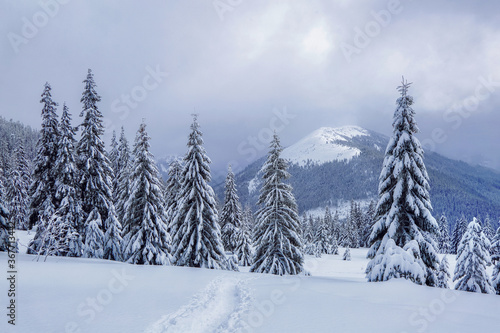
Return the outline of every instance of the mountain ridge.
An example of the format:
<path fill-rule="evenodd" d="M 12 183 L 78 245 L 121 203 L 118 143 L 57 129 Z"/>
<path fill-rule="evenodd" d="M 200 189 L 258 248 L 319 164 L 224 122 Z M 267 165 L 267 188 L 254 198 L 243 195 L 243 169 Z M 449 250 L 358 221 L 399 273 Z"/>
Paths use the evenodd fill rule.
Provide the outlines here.
<path fill-rule="evenodd" d="M 378 195 L 378 179 L 382 166 L 385 151 L 389 138 L 382 134 L 356 126 L 344 126 L 336 128 L 322 127 L 282 150 L 282 156 L 289 161 L 290 183 L 293 187 L 300 213 L 329 206 L 335 210 L 341 202 L 376 200 Z M 437 218 L 444 212 L 452 224 L 463 213 L 469 219 L 475 216 L 488 214 L 497 222 L 500 209 L 500 172 L 479 166 L 473 166 L 461 161 L 453 160 L 433 152 L 428 152 L 423 155 L 430 178 L 431 198 L 434 208 L 433 214 Z M 249 204 L 254 207 L 259 193 L 261 178 L 259 171 L 267 157 L 263 157 L 249 165 L 236 175 L 239 193 L 242 203 Z M 223 183 L 214 187 L 219 199 L 223 197 Z"/>

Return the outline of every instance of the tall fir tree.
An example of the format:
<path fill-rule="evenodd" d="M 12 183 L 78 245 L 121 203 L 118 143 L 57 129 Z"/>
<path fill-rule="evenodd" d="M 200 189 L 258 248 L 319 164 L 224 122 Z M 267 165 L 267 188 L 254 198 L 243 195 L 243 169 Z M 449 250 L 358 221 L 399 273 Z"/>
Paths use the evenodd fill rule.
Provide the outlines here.
<path fill-rule="evenodd" d="M 5 201 L 5 197 L 3 191 L 0 191 L 0 250 L 5 252 L 9 250 L 10 243 L 9 242 L 9 228 L 10 230 L 9 221 L 9 212 L 6 208 L 4 203 Z M 4 179 L 0 178 L 0 189 L 3 189 L 3 180 Z"/>
<path fill-rule="evenodd" d="M 104 235 L 102 231 L 102 219 L 97 206 L 89 214 L 85 223 L 85 242 L 83 246 L 83 258 L 92 258 L 103 259 Z"/>
<path fill-rule="evenodd" d="M 496 232 L 492 239 L 490 249 L 491 260 L 494 261 L 500 261 L 500 227 L 499 227 Z"/>
<path fill-rule="evenodd" d="M 243 214 L 242 222 L 237 234 L 236 243 L 236 247 L 234 253 L 238 260 L 239 265 L 244 266 L 251 266 L 253 262 L 253 251 L 250 230 L 251 221 L 248 219 L 247 214 Z"/>
<path fill-rule="evenodd" d="M 491 260 L 494 266 L 492 276 L 492 285 L 495 290 L 497 295 L 500 295 L 500 228 L 499 226 L 493 238 L 491 243 L 490 250 Z"/>
<path fill-rule="evenodd" d="M 491 285 L 490 279 L 486 270 L 486 266 L 490 264 L 490 255 L 488 250 L 490 243 L 482 231 L 480 225 L 475 218 L 469 224 L 465 233 L 459 245 L 457 253 L 457 263 L 455 269 L 453 281 L 456 281 L 455 289 L 465 291 L 492 294 L 494 290 Z"/>
<path fill-rule="evenodd" d="M 466 220 L 464 215 L 462 214 L 461 218 L 456 221 L 452 235 L 451 246 L 452 255 L 453 254 L 457 254 L 458 248 L 461 240 L 463 236 L 467 229 L 467 220 Z"/>
<path fill-rule="evenodd" d="M 485 235 L 490 241 L 490 243 L 493 239 L 495 235 L 495 231 L 492 225 L 491 220 L 489 214 L 487 214 L 484 220 L 482 228 Z"/>
<path fill-rule="evenodd" d="M 351 261 L 351 256 L 350 249 L 348 246 L 345 250 L 344 255 L 343 253 L 343 257 L 342 259 L 346 261 Z"/>
<path fill-rule="evenodd" d="M 354 208 L 348 218 L 343 225 L 342 245 L 346 247 L 355 248 L 359 248 L 359 239 L 360 239 L 358 226 L 359 216 L 356 205 Z"/>
<path fill-rule="evenodd" d="M 174 235 L 176 231 L 172 229 L 172 222 L 174 218 L 177 211 L 178 200 L 179 194 L 181 190 L 181 185 L 182 167 L 179 160 L 176 157 L 170 164 L 168 170 L 168 178 L 166 182 L 165 191 L 165 201 L 166 217 L 168 226 L 168 230 L 171 235 Z"/>
<path fill-rule="evenodd" d="M 444 213 L 440 216 L 439 225 L 440 233 L 438 239 L 438 246 L 440 253 L 444 254 L 448 254 L 451 252 L 451 248 L 449 232 L 449 228 L 448 221 Z"/>
<path fill-rule="evenodd" d="M 206 154 L 203 144 L 202 133 L 199 129 L 196 114 L 194 117 L 188 141 L 188 150 L 183 163 L 181 191 L 179 195 L 177 212 L 172 222 L 173 238 L 173 257 L 177 266 L 202 267 L 216 269 L 224 269 L 229 268 L 226 263 L 227 261 L 222 242 L 219 224 L 214 191 L 209 184 L 211 178 L 209 165 L 211 161 Z"/>
<path fill-rule="evenodd" d="M 439 288 L 449 288 L 449 281 L 451 277 L 449 270 L 449 264 L 446 255 L 441 259 L 438 269 L 437 280 L 437 285 L 435 285 Z"/>
<path fill-rule="evenodd" d="M 82 209 L 86 217 L 95 209 L 98 210 L 100 218 L 105 219 L 109 216 L 108 211 L 113 204 L 112 183 L 113 170 L 111 169 L 110 162 L 107 156 L 104 143 L 101 137 L 104 133 L 104 128 L 102 118 L 102 114 L 98 109 L 97 104 L 101 99 L 95 90 L 96 86 L 93 75 L 89 68 L 87 77 L 83 82 L 85 85 L 81 100 L 83 107 L 80 116 L 84 118 L 80 126 L 81 130 L 81 137 L 77 147 L 77 164 L 80 178 L 79 182 L 82 205 Z M 84 230 L 78 230 L 80 233 Z"/>
<path fill-rule="evenodd" d="M 303 243 L 305 244 L 312 243 L 314 242 L 315 232 L 314 223 L 313 219 L 311 215 L 308 216 L 304 215 L 304 219 L 301 225 L 302 231 L 302 235 Z"/>
<path fill-rule="evenodd" d="M 437 223 L 431 214 L 432 209 L 429 193 L 429 179 L 423 159 L 423 150 L 415 134 L 419 131 L 414 118 L 415 113 L 412 108 L 413 98 L 408 93 L 409 84 L 403 80 L 402 85 L 398 89 L 402 97 L 398 98 L 393 124 L 393 134 L 387 147 L 379 185 L 379 199 L 376 211 L 375 224 L 372 231 L 369 242 L 371 246 L 368 255 L 370 261 L 367 267 L 367 277 L 369 281 L 382 281 L 397 277 L 405 278 L 420 284 L 424 283 L 429 286 L 436 286 L 436 271 L 439 264 L 434 238 L 439 232 Z M 408 265 L 402 264 L 401 260 L 408 261 Z M 399 258 L 392 261 L 391 256 Z"/>
<path fill-rule="evenodd" d="M 315 237 L 315 242 L 317 249 L 320 253 L 324 254 L 328 253 L 328 251 L 330 244 L 329 236 L 328 231 L 328 227 L 326 222 L 325 219 L 318 218 L 317 222 L 318 224 L 318 228 Z"/>
<path fill-rule="evenodd" d="M 150 151 L 150 138 L 146 131 L 146 125 L 142 123 L 137 133 L 133 153 L 133 161 L 131 179 L 130 197 L 125 206 L 125 227 L 123 231 L 124 239 L 123 255 L 125 261 L 135 264 L 158 265 L 171 265 L 170 247 L 171 239 L 167 229 L 162 188 L 159 172 L 155 164 L 154 157 Z"/>
<path fill-rule="evenodd" d="M 494 288 L 496 295 L 500 295 L 500 261 L 497 261 L 494 265 L 493 269 L 492 278 L 492 287 Z"/>
<path fill-rule="evenodd" d="M 121 225 L 117 218 L 114 206 L 111 206 L 108 212 L 108 216 L 105 222 L 105 232 L 103 240 L 103 258 L 111 260 L 122 261 L 123 257 L 122 252 L 123 240 L 121 236 L 122 230 Z"/>
<path fill-rule="evenodd" d="M 117 170 L 114 175 L 117 175 L 117 186 L 113 195 L 115 199 L 116 211 L 118 219 L 122 224 L 122 228 L 126 227 L 125 226 L 124 216 L 125 214 L 125 205 L 129 198 L 130 192 L 130 185 L 131 163 L 131 155 L 129 146 L 128 141 L 126 137 L 124 132 L 124 128 L 122 127 L 119 141 L 118 152 L 118 162 L 116 166 Z"/>
<path fill-rule="evenodd" d="M 55 165 L 56 175 L 56 193 L 55 197 L 59 204 L 55 212 L 54 227 L 60 238 L 63 237 L 60 243 L 65 249 L 58 251 L 59 255 L 74 256 L 74 257 L 81 256 L 82 246 L 82 236 L 78 230 L 83 230 L 84 217 L 81 207 L 80 197 L 78 191 L 78 171 L 76 168 L 75 155 L 75 130 L 71 124 L 71 115 L 66 105 L 64 103 L 59 130 L 60 132 L 60 138 L 58 144 L 58 155 Z"/>
<path fill-rule="evenodd" d="M 36 225 L 36 233 L 29 245 L 28 254 L 37 254 L 41 240 L 51 216 L 56 207 L 56 201 L 55 197 L 56 189 L 55 182 L 56 178 L 55 165 L 57 157 L 59 136 L 58 121 L 56 111 L 57 104 L 52 100 L 51 91 L 51 86 L 46 82 L 40 101 L 43 105 L 42 112 L 42 126 L 39 140 L 37 143 L 37 153 L 34 162 L 34 168 L 32 176 L 32 182 L 29 191 L 29 197 L 31 198 L 29 223 L 31 227 Z"/>
<path fill-rule="evenodd" d="M 224 205 L 220 217 L 221 233 L 224 249 L 230 252 L 234 252 L 237 245 L 239 234 L 239 228 L 241 228 L 242 220 L 242 211 L 238 196 L 233 172 L 232 171 L 231 166 L 229 166 L 225 184 L 225 194 Z"/>
<path fill-rule="evenodd" d="M 375 221 L 374 221 L 376 205 L 375 201 L 371 200 L 369 204 L 365 213 L 363 216 L 363 225 L 360 231 L 360 246 L 365 247 L 369 246 L 369 238 Z"/>
<path fill-rule="evenodd" d="M 254 262 L 251 268 L 251 272 L 268 273 L 279 275 L 295 275 L 303 271 L 303 263 L 302 242 L 300 238 L 300 226 L 297 205 L 290 185 L 284 182 L 291 176 L 287 170 L 287 162 L 280 156 L 283 149 L 276 132 L 271 143 L 267 160 L 262 168 L 263 174 L 263 183 L 258 202 L 259 208 L 256 214 L 257 223 L 254 234 L 255 251 Z"/>
<path fill-rule="evenodd" d="M 30 184 L 30 179 L 29 168 L 22 143 L 19 144 L 14 153 L 15 155 L 15 165 L 10 174 L 10 186 L 8 187 L 10 206 L 10 220 L 16 224 L 16 228 L 22 230 L 27 230 L 29 226 L 29 201 L 28 192 Z"/>

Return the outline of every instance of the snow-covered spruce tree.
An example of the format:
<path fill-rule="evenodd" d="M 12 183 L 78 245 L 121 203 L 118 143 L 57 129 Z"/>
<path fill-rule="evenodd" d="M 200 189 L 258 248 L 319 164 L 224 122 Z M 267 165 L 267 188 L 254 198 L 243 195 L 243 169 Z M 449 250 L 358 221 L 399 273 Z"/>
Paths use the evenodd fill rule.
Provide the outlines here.
<path fill-rule="evenodd" d="M 287 170 L 287 162 L 280 156 L 283 149 L 276 132 L 271 143 L 267 160 L 263 167 L 263 183 L 258 202 L 259 208 L 256 214 L 257 223 L 254 234 L 254 242 L 256 249 L 253 265 L 250 272 L 269 273 L 279 275 L 291 275 L 298 274 L 303 271 L 303 263 L 302 242 L 299 235 L 300 224 L 297 210 L 297 205 L 290 185 L 284 182 L 290 175 Z"/>
<path fill-rule="evenodd" d="M 344 254 L 343 255 L 343 260 L 350 261 L 351 261 L 351 256 L 350 249 L 348 246 L 345 250 Z"/>
<path fill-rule="evenodd" d="M 55 197 L 59 204 L 55 212 L 54 223 L 54 232 L 57 232 L 60 241 L 65 250 L 58 252 L 61 255 L 76 257 L 81 256 L 82 246 L 82 237 L 78 230 L 83 230 L 83 213 L 81 207 L 80 197 L 78 194 L 78 172 L 76 165 L 74 153 L 75 139 L 75 130 L 71 125 L 71 116 L 66 105 L 64 103 L 59 130 L 60 132 L 60 138 L 58 144 L 58 155 L 55 163 L 56 179 L 56 192 Z"/>
<path fill-rule="evenodd" d="M 242 222 L 242 212 L 234 178 L 234 174 L 232 171 L 231 166 L 229 166 L 225 184 L 225 194 L 224 205 L 220 217 L 221 233 L 224 249 L 230 252 L 234 252 L 237 244 L 237 240 Z"/>
<path fill-rule="evenodd" d="M 305 216 L 304 215 L 304 219 L 301 224 L 302 234 L 303 243 L 308 244 L 313 242 L 315 237 L 314 230 L 314 224 L 312 216 L 307 217 Z"/>
<path fill-rule="evenodd" d="M 487 214 L 483 223 L 483 227 L 482 228 L 485 235 L 490 241 L 490 243 L 493 239 L 495 235 L 495 232 L 491 223 L 491 220 L 489 214 Z"/>
<path fill-rule="evenodd" d="M 8 251 L 9 247 L 9 211 L 5 208 L 4 201 L 4 196 L 3 191 L 0 191 L 0 251 Z M 4 180 L 0 179 L 0 187 L 3 187 L 3 181 Z"/>
<path fill-rule="evenodd" d="M 103 258 L 106 259 L 118 261 L 122 261 L 123 258 L 122 253 L 122 239 L 121 234 L 122 232 L 121 225 L 117 218 L 114 206 L 112 204 L 109 209 L 107 218 L 105 222 L 105 231 L 103 242 L 104 247 L 103 250 Z"/>
<path fill-rule="evenodd" d="M 227 269 L 227 261 L 222 242 L 219 224 L 214 191 L 209 184 L 211 178 L 209 165 L 211 162 L 204 149 L 202 135 L 195 115 L 192 124 L 187 146 L 188 150 L 184 159 L 181 178 L 182 182 L 178 200 L 177 212 L 172 222 L 173 238 L 172 247 L 175 264 L 179 266 L 200 267 L 215 269 Z"/>
<path fill-rule="evenodd" d="M 445 255 L 440 262 L 440 264 L 438 268 L 437 279 L 437 287 L 440 288 L 449 288 L 449 281 L 451 277 L 449 270 L 449 264 L 446 255 Z"/>
<path fill-rule="evenodd" d="M 500 226 L 496 232 L 493 238 L 491 243 L 490 250 L 491 259 L 494 265 L 493 269 L 492 278 L 492 285 L 495 290 L 497 295 L 500 295 Z"/>
<path fill-rule="evenodd" d="M 355 217 L 351 215 L 345 222 L 344 225 L 342 232 L 342 245 L 346 247 L 357 248 L 359 247 L 359 230 L 356 221 Z"/>
<path fill-rule="evenodd" d="M 315 237 L 315 243 L 317 248 L 320 253 L 324 254 L 328 253 L 328 248 L 330 244 L 327 225 L 324 219 L 318 219 L 318 228 Z"/>
<path fill-rule="evenodd" d="M 84 118 L 80 127 L 81 131 L 81 137 L 77 147 L 77 163 L 80 178 L 79 182 L 82 205 L 82 209 L 86 217 L 89 215 L 92 210 L 97 209 L 100 217 L 105 219 L 109 216 L 108 211 L 113 202 L 112 187 L 113 189 L 112 178 L 113 172 L 105 150 L 105 146 L 101 137 L 104 133 L 104 127 L 102 121 L 102 113 L 98 110 L 97 103 L 101 100 L 95 89 L 96 85 L 91 71 L 89 68 L 87 78 L 83 81 L 85 85 L 81 100 L 83 107 L 80 116 Z M 81 232 L 84 230 L 77 230 Z"/>
<path fill-rule="evenodd" d="M 415 134 L 418 130 L 414 117 L 415 112 L 412 108 L 413 99 L 408 93 L 409 84 L 403 80 L 402 85 L 397 88 L 402 95 L 398 99 L 393 124 L 393 134 L 387 147 L 380 177 L 379 190 L 379 199 L 376 211 L 375 221 L 369 242 L 371 246 L 367 256 L 371 260 L 368 264 L 366 272 L 368 281 L 384 281 L 393 278 L 406 278 L 416 283 L 431 286 L 436 286 L 436 271 L 439 264 L 434 237 L 438 232 L 438 226 L 431 214 L 432 208 L 429 193 L 429 179 L 423 160 L 423 150 Z"/>
<path fill-rule="evenodd" d="M 244 266 L 251 266 L 253 262 L 253 254 L 251 236 L 247 225 L 244 222 L 241 227 L 237 230 L 236 245 L 234 253 L 237 257 L 239 265 Z"/>
<path fill-rule="evenodd" d="M 113 187 L 112 180 L 113 171 L 110 164 L 103 141 L 101 137 L 104 133 L 104 126 L 102 122 L 102 113 L 98 110 L 97 103 L 102 99 L 95 90 L 96 86 L 93 73 L 89 68 L 87 78 L 83 81 L 85 87 L 80 101 L 83 105 L 80 117 L 83 117 L 83 121 L 80 127 L 82 134 L 77 146 L 77 165 L 80 172 L 80 178 L 79 182 L 82 198 L 82 208 L 87 217 L 96 207 L 101 218 L 107 218 L 109 206 L 112 205 L 112 191 Z"/>
<path fill-rule="evenodd" d="M 339 214 L 337 210 L 333 216 L 333 220 L 332 223 L 331 232 L 332 236 L 334 236 L 336 240 L 336 241 L 338 245 L 341 236 L 340 231 L 341 233 L 340 221 Z"/>
<path fill-rule="evenodd" d="M 83 258 L 96 258 L 103 259 L 104 235 L 102 229 L 102 219 L 100 215 L 99 211 L 96 206 L 90 213 L 85 223 L 86 227 L 85 232 L 85 243 L 83 246 Z"/>
<path fill-rule="evenodd" d="M 178 159 L 176 157 L 170 164 L 168 170 L 168 178 L 166 182 L 165 189 L 165 203 L 166 215 L 168 230 L 171 235 L 174 235 L 176 231 L 172 229 L 172 222 L 174 218 L 177 211 L 178 199 L 179 194 L 181 190 L 181 185 L 182 167 Z"/>
<path fill-rule="evenodd" d="M 496 232 L 491 242 L 490 251 L 491 259 L 493 262 L 498 261 L 500 262 L 500 227 L 499 227 Z"/>
<path fill-rule="evenodd" d="M 313 254 L 316 258 L 320 258 L 322 257 L 322 253 L 320 248 L 319 247 L 315 245 L 314 247 Z"/>
<path fill-rule="evenodd" d="M 497 261 L 494 265 L 493 269 L 492 278 L 492 287 L 494 288 L 496 295 L 500 295 L 500 261 Z"/>
<path fill-rule="evenodd" d="M 15 165 L 10 174 L 10 183 L 8 189 L 8 194 L 10 201 L 10 215 L 9 219 L 15 223 L 17 229 L 24 230 L 28 230 L 29 204 L 28 190 L 29 188 L 29 170 L 28 163 L 25 156 L 23 147 L 20 142 L 15 151 Z"/>
<path fill-rule="evenodd" d="M 45 230 L 46 224 L 50 218 L 49 214 L 52 213 L 56 206 L 55 193 L 56 193 L 55 182 L 56 177 L 55 164 L 57 158 L 59 137 L 58 124 L 56 109 L 57 104 L 52 100 L 50 84 L 46 83 L 40 101 L 43 105 L 42 112 L 42 128 L 40 132 L 40 137 L 37 143 L 37 153 L 34 162 L 34 169 L 32 175 L 32 182 L 28 194 L 31 199 L 30 208 L 29 227 L 36 226 L 36 233 L 29 245 L 28 254 L 36 254 L 39 248 L 41 237 Z"/>
<path fill-rule="evenodd" d="M 366 212 L 363 215 L 363 224 L 361 229 L 360 230 L 360 246 L 362 247 L 366 247 L 368 246 L 368 242 L 374 222 L 374 219 L 376 204 L 374 201 L 371 201 L 368 207 Z"/>
<path fill-rule="evenodd" d="M 451 245 L 450 246 L 449 227 L 448 222 L 446 217 L 443 213 L 439 221 L 440 234 L 438 238 L 438 246 L 440 253 L 445 254 L 451 253 L 450 249 Z"/>
<path fill-rule="evenodd" d="M 452 235 L 451 244 L 451 248 L 452 254 L 457 254 L 458 248 L 461 240 L 463 236 L 467 229 L 467 220 L 466 220 L 464 215 L 462 214 L 461 218 L 456 221 Z"/>
<path fill-rule="evenodd" d="M 331 237 L 333 234 L 333 228 L 334 230 L 333 221 L 333 215 L 332 215 L 329 207 L 327 205 L 325 208 L 325 213 L 323 218 L 326 226 L 327 232 L 329 238 L 328 240 L 328 244 L 331 244 Z"/>
<path fill-rule="evenodd" d="M 453 281 L 456 281 L 455 289 L 471 292 L 485 293 L 492 294 L 494 290 L 491 285 L 490 279 L 486 270 L 486 266 L 490 264 L 490 255 L 488 250 L 490 243 L 482 231 L 481 228 L 475 217 L 469 224 L 465 233 L 459 245 L 457 256 L 457 262 L 454 274 Z"/>
<path fill-rule="evenodd" d="M 131 163 L 131 155 L 129 146 L 128 141 L 125 136 L 124 129 L 122 126 L 121 131 L 121 135 L 119 140 L 118 153 L 118 157 L 117 170 L 115 173 L 118 178 L 118 184 L 117 182 L 116 192 L 112 195 L 115 199 L 116 211 L 118 219 L 122 224 L 122 228 L 126 226 L 124 224 L 125 206 L 127 201 L 128 201 L 130 193 L 130 185 Z"/>
<path fill-rule="evenodd" d="M 137 133 L 134 146 L 131 179 L 130 195 L 125 207 L 123 238 L 123 259 L 129 263 L 151 265 L 171 265 L 170 247 L 171 239 L 167 229 L 165 214 L 164 201 L 160 176 L 152 154 L 150 150 L 150 138 L 146 131 L 146 125 L 142 123 Z"/>
<path fill-rule="evenodd" d="M 244 266 L 251 266 L 253 262 L 253 251 L 252 240 L 250 231 L 253 225 L 253 214 L 250 207 L 248 206 L 243 210 L 242 219 L 242 223 L 239 232 L 237 240 L 237 245 L 235 250 L 235 254 L 238 259 L 239 265 Z"/>
<path fill-rule="evenodd" d="M 329 247 L 328 246 L 328 250 L 327 254 L 331 254 L 335 255 L 339 254 L 339 250 L 338 243 L 336 236 L 334 235 L 331 239 L 331 243 Z"/>
<path fill-rule="evenodd" d="M 42 237 L 41 244 L 37 255 L 52 256 L 67 256 L 76 257 L 81 255 L 82 251 L 82 247 L 81 238 L 77 231 L 68 223 L 64 220 L 64 216 L 60 216 L 56 214 L 53 214 L 47 223 L 47 227 Z"/>

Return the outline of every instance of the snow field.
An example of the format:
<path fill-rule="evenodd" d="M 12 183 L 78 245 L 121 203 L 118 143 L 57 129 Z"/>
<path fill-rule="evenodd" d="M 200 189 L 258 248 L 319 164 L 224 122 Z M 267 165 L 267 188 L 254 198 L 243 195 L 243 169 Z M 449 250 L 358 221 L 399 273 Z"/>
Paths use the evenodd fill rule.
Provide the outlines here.
<path fill-rule="evenodd" d="M 244 281 L 236 277 L 220 276 L 209 283 L 207 287 L 194 297 L 188 305 L 181 308 L 175 312 L 165 316 L 144 332 L 147 333 L 173 333 L 190 332 L 194 333 L 213 332 L 223 333 L 226 332 L 235 332 L 243 329 L 242 324 L 242 316 L 250 305 L 249 293 Z"/>
<path fill-rule="evenodd" d="M 382 332 L 386 333 L 437 332 L 441 333 L 494 332 L 500 323 L 500 297 L 420 286 L 405 280 L 397 279 L 380 283 L 367 283 L 365 277 L 366 249 L 351 249 L 352 261 L 342 261 L 343 248 L 339 248 L 340 255 L 324 255 L 320 258 L 305 255 L 305 265 L 311 276 L 279 276 L 250 273 L 243 267 L 240 272 L 166 266 L 139 266 L 104 260 L 57 257 L 42 258 L 37 262 L 32 255 L 19 254 L 17 258 L 18 270 L 17 323 L 15 327 L 8 325 L 5 314 L 0 324 L 0 332 L 93 332 L 97 333 L 130 332 L 224 332 Z M 6 304 L 7 279 L 0 281 L 1 303 Z M 448 255 L 451 273 L 455 266 L 455 257 Z M 0 253 L 0 262 L 6 266 L 6 253 Z M 29 236 L 22 232 L 18 232 L 21 242 Z"/>

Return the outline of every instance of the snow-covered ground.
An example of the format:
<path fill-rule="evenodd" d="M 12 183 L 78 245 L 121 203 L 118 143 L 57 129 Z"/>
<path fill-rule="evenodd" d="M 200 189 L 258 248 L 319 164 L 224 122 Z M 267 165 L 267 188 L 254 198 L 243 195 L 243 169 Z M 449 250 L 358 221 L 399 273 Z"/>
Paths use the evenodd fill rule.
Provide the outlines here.
<path fill-rule="evenodd" d="M 311 276 L 282 277 L 244 272 L 233 272 L 179 267 L 139 266 L 101 260 L 50 257 L 36 261 L 34 256 L 18 254 L 17 313 L 16 326 L 7 325 L 7 279 L 1 279 L 3 318 L 0 324 L 0 332 L 149 332 L 399 332 L 455 332 L 496 332 L 500 324 L 500 297 L 419 286 L 404 280 L 394 280 L 382 283 L 366 283 L 364 276 L 366 249 L 352 249 L 352 261 L 342 261 L 340 255 L 325 255 L 321 258 L 306 256 L 306 266 Z M 6 254 L 0 252 L 0 262 L 7 272 Z M 450 269 L 454 270 L 455 260 L 449 256 Z M 21 242 L 26 241 L 26 233 L 19 232 Z"/>

